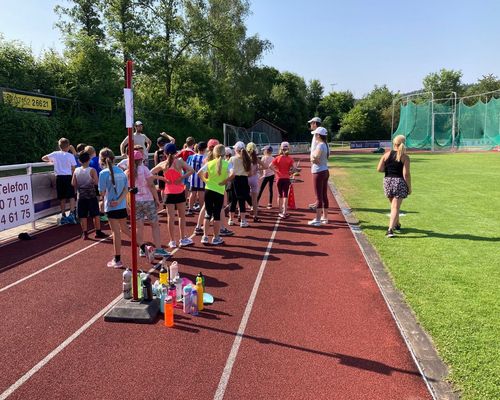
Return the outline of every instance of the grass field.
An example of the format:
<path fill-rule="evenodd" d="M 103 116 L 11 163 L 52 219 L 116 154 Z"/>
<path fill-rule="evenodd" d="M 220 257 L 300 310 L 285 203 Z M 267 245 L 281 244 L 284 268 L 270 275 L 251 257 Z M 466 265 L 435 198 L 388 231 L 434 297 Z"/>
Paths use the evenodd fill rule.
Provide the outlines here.
<path fill-rule="evenodd" d="M 384 238 L 388 223 L 389 202 L 383 195 L 382 184 L 383 174 L 377 173 L 376 168 L 380 155 L 372 154 L 334 155 L 331 159 L 333 170 L 333 180 L 360 221 L 361 227 L 379 253 L 393 278 L 398 289 L 403 293 L 423 327 L 432 337 L 442 359 L 449 365 L 451 372 L 450 378 L 456 388 L 461 391 L 463 399 L 500 399 L 500 153 L 486 153 L 442 154 L 411 154 L 412 194 L 403 202 L 402 211 L 406 216 L 401 216 L 402 232 L 393 239 Z"/>

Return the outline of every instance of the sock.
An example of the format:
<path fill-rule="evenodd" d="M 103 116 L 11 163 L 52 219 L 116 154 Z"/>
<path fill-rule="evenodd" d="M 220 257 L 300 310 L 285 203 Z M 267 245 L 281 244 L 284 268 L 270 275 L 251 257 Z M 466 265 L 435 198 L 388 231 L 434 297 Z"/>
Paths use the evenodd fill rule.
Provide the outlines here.
<path fill-rule="evenodd" d="M 121 256 L 120 255 L 116 255 L 114 256 L 115 262 L 120 262 L 121 258 Z"/>
<path fill-rule="evenodd" d="M 146 250 L 146 246 L 144 243 L 139 246 L 142 251 L 145 252 Z"/>

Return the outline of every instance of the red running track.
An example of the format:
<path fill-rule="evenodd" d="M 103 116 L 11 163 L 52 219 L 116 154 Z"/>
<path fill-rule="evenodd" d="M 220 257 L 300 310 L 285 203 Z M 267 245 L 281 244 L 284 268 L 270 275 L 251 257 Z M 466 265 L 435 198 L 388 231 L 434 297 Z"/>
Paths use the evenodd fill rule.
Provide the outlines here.
<path fill-rule="evenodd" d="M 236 228 L 236 236 L 227 239 L 222 247 L 201 246 L 197 237 L 195 247 L 180 250 L 172 257 L 179 262 L 181 275 L 193 278 L 200 270 L 205 274 L 207 289 L 217 300 L 196 318 L 176 311 L 174 329 L 165 328 L 161 320 L 151 325 L 104 323 L 102 311 L 121 294 L 121 272 L 104 267 L 112 252 L 111 241 L 80 241 L 77 227 L 59 227 L 40 234 L 28 244 L 18 242 L 0 248 L 0 303 L 2 307 L 2 323 L 0 327 L 0 398 L 19 399 L 56 399 L 179 398 L 194 397 L 201 399 L 431 399 L 430 395 L 402 339 L 350 230 L 331 197 L 330 224 L 318 228 L 306 225 L 313 215 L 305 208 L 313 199 L 309 166 L 304 162 L 302 174 L 305 183 L 295 184 L 297 208 L 289 219 L 277 222 L 276 210 L 262 212 L 263 221 L 244 229 Z M 162 235 L 166 239 L 166 226 L 162 225 Z M 124 261 L 129 264 L 131 258 L 125 254 Z M 143 258 L 139 267 L 147 267 Z"/>

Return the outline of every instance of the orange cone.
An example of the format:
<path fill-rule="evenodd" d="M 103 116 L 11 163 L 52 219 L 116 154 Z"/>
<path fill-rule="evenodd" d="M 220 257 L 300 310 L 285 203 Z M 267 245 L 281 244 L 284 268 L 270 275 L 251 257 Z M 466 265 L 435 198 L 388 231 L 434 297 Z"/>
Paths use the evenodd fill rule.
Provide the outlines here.
<path fill-rule="evenodd" d="M 289 189 L 288 198 L 288 208 L 291 209 L 296 209 L 295 199 L 294 194 L 293 184 L 291 184 Z"/>

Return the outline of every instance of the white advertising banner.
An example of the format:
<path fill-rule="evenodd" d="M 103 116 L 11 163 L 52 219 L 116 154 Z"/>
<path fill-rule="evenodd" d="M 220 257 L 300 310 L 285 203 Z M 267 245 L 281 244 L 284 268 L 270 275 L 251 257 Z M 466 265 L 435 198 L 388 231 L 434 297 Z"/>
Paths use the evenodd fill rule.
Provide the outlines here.
<path fill-rule="evenodd" d="M 31 180 L 29 176 L 25 175 L 23 176 L 16 176 L 0 178 L 0 231 L 4 230 L 32 222 L 34 219 L 34 211 L 32 195 Z"/>
<path fill-rule="evenodd" d="M 125 108 L 126 120 L 126 128 L 133 128 L 134 116 L 133 98 L 133 94 L 132 89 L 129 89 L 125 88 L 124 91 Z"/>

